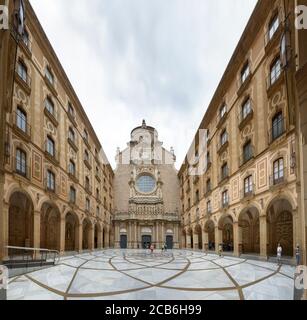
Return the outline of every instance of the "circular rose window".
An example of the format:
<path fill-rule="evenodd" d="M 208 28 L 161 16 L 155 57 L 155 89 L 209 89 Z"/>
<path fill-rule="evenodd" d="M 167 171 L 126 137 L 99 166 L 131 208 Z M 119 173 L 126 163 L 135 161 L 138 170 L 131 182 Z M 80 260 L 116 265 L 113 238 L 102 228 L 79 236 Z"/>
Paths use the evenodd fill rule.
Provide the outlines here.
<path fill-rule="evenodd" d="M 137 179 L 137 183 L 136 184 L 139 191 L 143 193 L 149 193 L 153 192 L 156 186 L 156 183 L 154 178 L 150 175 L 142 175 Z"/>

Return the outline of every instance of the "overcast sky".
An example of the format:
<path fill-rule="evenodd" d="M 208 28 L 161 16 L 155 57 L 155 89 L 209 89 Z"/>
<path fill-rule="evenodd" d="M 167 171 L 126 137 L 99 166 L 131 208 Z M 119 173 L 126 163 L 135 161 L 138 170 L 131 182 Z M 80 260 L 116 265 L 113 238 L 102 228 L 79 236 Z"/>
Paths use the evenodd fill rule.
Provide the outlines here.
<path fill-rule="evenodd" d="M 156 128 L 165 148 L 174 147 L 177 158 L 176 168 L 180 167 L 210 101 L 256 3 L 256 0 L 67 0 L 30 0 L 39 19 L 75 90 L 113 167 L 115 163 L 116 148 L 124 149 L 130 138 L 130 132 L 135 127 L 141 125 L 142 119 L 146 119 L 147 124 Z"/>

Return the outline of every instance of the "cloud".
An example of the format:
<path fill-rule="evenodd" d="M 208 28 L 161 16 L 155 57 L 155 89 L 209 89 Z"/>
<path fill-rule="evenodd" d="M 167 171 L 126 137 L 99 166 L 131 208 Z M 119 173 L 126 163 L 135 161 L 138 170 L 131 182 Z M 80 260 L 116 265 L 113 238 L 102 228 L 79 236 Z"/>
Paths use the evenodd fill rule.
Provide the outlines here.
<path fill-rule="evenodd" d="M 157 0 L 153 1 L 135 0 L 67 0 L 30 0 L 66 72 L 74 87 L 111 163 L 115 163 L 114 159 L 117 146 L 123 149 L 130 138 L 129 134 L 133 128 L 141 124 L 143 118 L 158 130 L 160 138 L 167 148 L 174 146 L 178 161 L 176 165 L 179 169 L 219 81 L 256 3 L 256 0 L 205 0 Z"/>

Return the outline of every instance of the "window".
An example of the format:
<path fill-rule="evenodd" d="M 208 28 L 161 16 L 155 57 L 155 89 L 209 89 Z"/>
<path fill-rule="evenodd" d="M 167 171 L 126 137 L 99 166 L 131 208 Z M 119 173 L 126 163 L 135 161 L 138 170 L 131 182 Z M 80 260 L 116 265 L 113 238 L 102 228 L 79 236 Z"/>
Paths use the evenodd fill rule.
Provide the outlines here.
<path fill-rule="evenodd" d="M 53 140 L 53 139 L 48 136 L 47 138 L 46 147 L 46 152 L 53 157 L 55 156 L 55 144 Z"/>
<path fill-rule="evenodd" d="M 100 193 L 98 187 L 96 190 L 96 198 L 99 199 L 100 197 Z"/>
<path fill-rule="evenodd" d="M 251 105 L 251 101 L 249 97 L 243 104 L 242 107 L 242 120 L 246 119 L 249 114 L 250 114 L 252 110 Z"/>
<path fill-rule="evenodd" d="M 71 160 L 69 163 L 69 174 L 73 176 L 76 176 L 76 167 L 75 163 Z"/>
<path fill-rule="evenodd" d="M 74 108 L 72 106 L 70 102 L 68 104 L 68 110 L 69 116 L 70 114 L 73 118 L 75 115 Z"/>
<path fill-rule="evenodd" d="M 225 145 L 228 141 L 228 135 L 226 130 L 225 129 L 222 133 L 220 138 L 221 142 L 221 146 Z"/>
<path fill-rule="evenodd" d="M 211 163 L 211 161 L 210 152 L 208 150 L 206 157 L 207 165 L 208 167 Z"/>
<path fill-rule="evenodd" d="M 29 47 L 30 42 L 29 38 L 29 34 L 25 29 L 24 32 L 22 36 L 23 43 L 27 46 L 25 47 Z"/>
<path fill-rule="evenodd" d="M 55 191 L 55 176 L 53 172 L 49 170 L 47 172 L 47 189 L 51 191 Z"/>
<path fill-rule="evenodd" d="M 199 190 L 197 190 L 195 194 L 195 203 L 198 203 L 199 201 Z"/>
<path fill-rule="evenodd" d="M 101 207 L 97 206 L 96 211 L 96 215 L 99 216 L 100 216 L 100 208 Z"/>
<path fill-rule="evenodd" d="M 15 168 L 17 173 L 23 176 L 26 176 L 27 172 L 27 158 L 26 154 L 23 150 L 19 149 L 17 149 L 16 152 L 16 166 Z"/>
<path fill-rule="evenodd" d="M 253 179 L 252 175 L 248 177 L 244 180 L 244 195 L 246 196 L 252 194 L 253 190 Z"/>
<path fill-rule="evenodd" d="M 246 81 L 250 74 L 250 68 L 248 63 L 246 63 L 246 64 L 243 68 L 241 72 L 241 84 L 242 84 Z"/>
<path fill-rule="evenodd" d="M 68 137 L 71 141 L 75 143 L 75 133 L 73 129 L 71 128 L 69 128 Z"/>
<path fill-rule="evenodd" d="M 227 190 L 223 192 L 222 195 L 222 203 L 223 207 L 227 206 L 229 203 L 228 190 Z"/>
<path fill-rule="evenodd" d="M 51 84 L 54 85 L 54 78 L 53 74 L 48 66 L 46 69 L 46 74 L 45 72 L 46 77 Z"/>
<path fill-rule="evenodd" d="M 154 178 L 150 175 L 141 175 L 137 180 L 136 184 L 139 191 L 143 193 L 149 193 L 154 191 L 156 184 L 156 182 Z"/>
<path fill-rule="evenodd" d="M 27 82 L 28 77 L 27 74 L 27 68 L 25 64 L 21 61 L 19 61 L 18 64 L 17 68 L 17 72 L 20 78 L 25 82 Z"/>
<path fill-rule="evenodd" d="M 243 150 L 243 163 L 245 163 L 250 160 L 253 156 L 253 150 L 251 141 L 249 141 L 244 145 Z"/>
<path fill-rule="evenodd" d="M 278 13 L 271 21 L 269 25 L 269 30 L 268 34 L 269 40 L 271 40 L 278 29 L 280 22 L 279 23 L 279 18 Z"/>
<path fill-rule="evenodd" d="M 99 169 L 100 168 L 96 167 L 96 176 L 100 177 L 98 176 L 100 176 L 99 173 Z"/>
<path fill-rule="evenodd" d="M 16 117 L 16 124 L 19 129 L 26 133 L 27 131 L 27 114 L 19 107 L 17 108 Z"/>
<path fill-rule="evenodd" d="M 274 172 L 273 177 L 274 184 L 277 184 L 283 181 L 284 179 L 284 161 L 282 157 L 274 162 L 273 167 Z"/>
<path fill-rule="evenodd" d="M 87 150 L 85 150 L 84 157 L 85 160 L 89 162 L 89 154 Z"/>
<path fill-rule="evenodd" d="M 281 112 L 274 116 L 274 117 L 272 120 L 272 139 L 275 140 L 281 136 L 284 132 L 284 121 L 282 112 Z"/>
<path fill-rule="evenodd" d="M 85 180 L 85 187 L 88 191 L 90 188 L 90 181 L 88 177 L 86 177 Z"/>
<path fill-rule="evenodd" d="M 206 188 L 207 192 L 211 192 L 211 179 L 208 179 L 206 183 Z"/>
<path fill-rule="evenodd" d="M 90 201 L 87 197 L 86 200 L 86 209 L 85 207 L 86 211 L 90 212 L 88 211 L 90 211 Z"/>
<path fill-rule="evenodd" d="M 191 201 L 189 197 L 188 202 L 188 209 L 192 208 L 191 207 Z"/>
<path fill-rule="evenodd" d="M 227 112 L 227 107 L 225 103 L 220 109 L 220 119 L 221 119 L 225 116 Z"/>
<path fill-rule="evenodd" d="M 50 99 L 52 98 L 47 97 L 45 103 L 46 110 L 52 115 L 55 115 L 54 104 L 52 100 Z"/>
<path fill-rule="evenodd" d="M 281 61 L 279 57 L 274 61 L 274 62 L 271 67 L 270 72 L 270 84 L 272 85 L 277 81 L 281 74 Z"/>
<path fill-rule="evenodd" d="M 222 167 L 221 169 L 222 175 L 222 179 L 224 179 L 228 177 L 228 167 L 226 162 Z"/>
<path fill-rule="evenodd" d="M 208 201 L 207 204 L 207 213 L 210 214 L 211 214 L 212 210 L 211 203 L 211 201 Z"/>
<path fill-rule="evenodd" d="M 83 135 L 84 141 L 85 139 L 88 143 L 88 134 L 86 130 L 84 130 Z"/>
<path fill-rule="evenodd" d="M 76 203 L 76 191 L 74 187 L 70 187 L 70 202 L 74 204 Z"/>

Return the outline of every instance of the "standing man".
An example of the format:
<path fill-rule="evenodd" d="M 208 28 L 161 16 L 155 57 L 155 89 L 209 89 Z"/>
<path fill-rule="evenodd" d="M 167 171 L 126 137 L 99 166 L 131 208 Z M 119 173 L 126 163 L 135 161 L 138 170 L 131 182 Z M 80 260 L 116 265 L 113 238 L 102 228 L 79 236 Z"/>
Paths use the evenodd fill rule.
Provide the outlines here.
<path fill-rule="evenodd" d="M 300 264 L 300 248 L 298 244 L 297 243 L 296 250 L 296 265 L 299 266 Z"/>
<path fill-rule="evenodd" d="M 281 264 L 282 250 L 281 244 L 279 242 L 277 249 L 277 257 L 278 265 L 280 266 Z"/>

